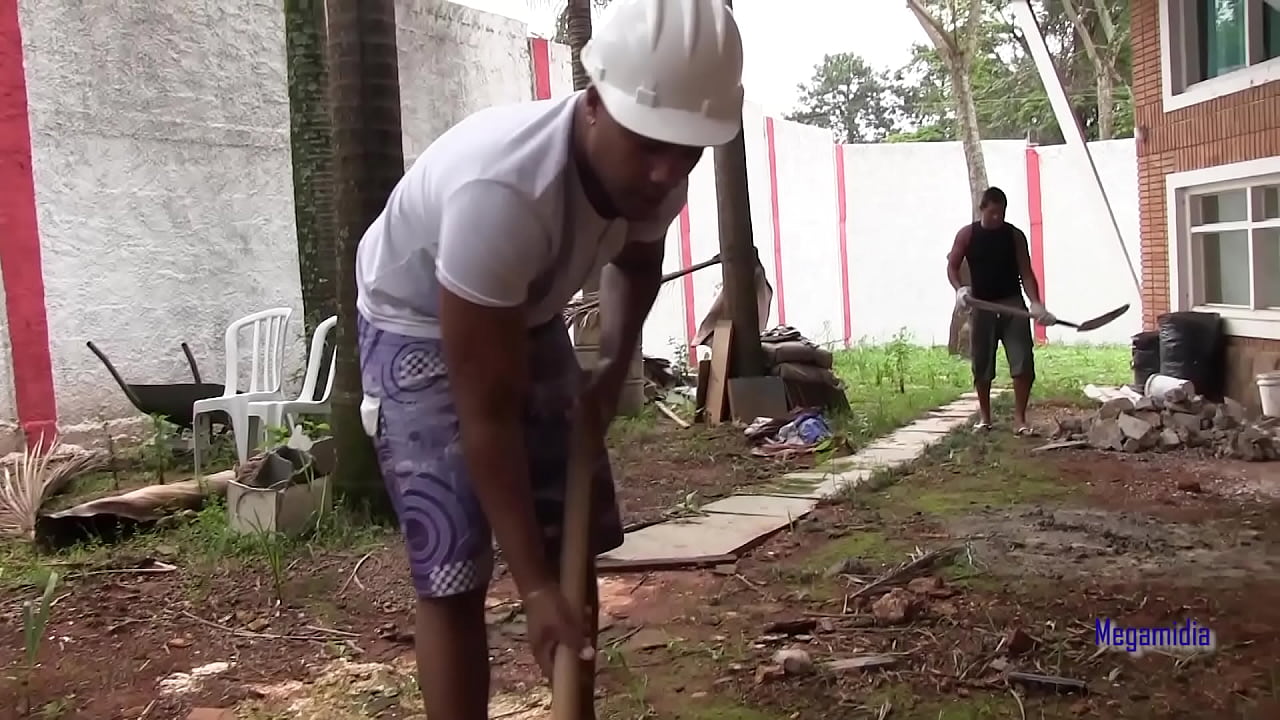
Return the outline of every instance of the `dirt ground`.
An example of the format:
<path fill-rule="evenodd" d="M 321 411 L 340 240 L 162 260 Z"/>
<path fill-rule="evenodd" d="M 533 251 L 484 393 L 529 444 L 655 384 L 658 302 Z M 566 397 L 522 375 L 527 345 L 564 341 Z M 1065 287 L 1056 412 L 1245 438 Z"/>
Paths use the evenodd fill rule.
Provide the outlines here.
<path fill-rule="evenodd" d="M 412 674 L 412 592 L 406 576 L 402 547 L 394 531 L 380 530 L 353 539 L 358 548 L 340 540 L 303 548 L 283 560 L 283 588 L 276 589 L 270 557 L 206 531 L 199 517 L 175 540 L 159 534 L 112 552 L 87 550 L 86 564 L 52 563 L 62 577 L 37 670 L 28 678 L 23 672 L 22 603 L 37 596 L 34 587 L 14 587 L 20 579 L 0 577 L 10 587 L 0 590 L 0 666 L 12 669 L 0 684 L 0 708 L 31 707 L 35 717 L 113 719 L 185 718 L 192 708 L 264 705 L 253 717 L 304 717 L 306 708 L 279 710 L 314 695 L 314 682 L 344 689 L 315 708 L 316 717 L 333 717 L 335 702 L 357 717 L 407 718 L 420 710 Z M 685 430 L 663 421 L 620 426 L 612 444 L 624 522 L 633 527 L 695 512 L 698 505 L 812 463 L 811 459 L 784 461 L 752 457 L 740 431 L 731 427 Z M 539 688 L 536 669 L 523 656 L 523 637 L 509 583 L 499 567 L 492 613 L 496 687 L 524 695 Z M 150 471 L 125 471 L 114 477 L 104 471 L 75 484 L 75 503 L 148 482 Z M 41 588 L 47 573 L 42 560 L 33 558 L 26 581 Z M 174 467 L 169 480 L 180 479 L 184 467 Z"/>
<path fill-rule="evenodd" d="M 961 434 L 951 437 L 910 470 L 897 472 L 881 490 L 859 490 L 819 510 L 733 566 L 700 571 L 637 574 L 602 578 L 601 717 L 623 719 L 750 720 L 825 718 L 947 719 L 1006 718 L 1280 718 L 1280 522 L 1280 467 L 1218 461 L 1187 454 L 1116 456 L 1078 450 L 1032 453 L 1041 440 Z M 423 718 L 412 675 L 412 602 L 401 549 L 391 532 L 335 548 L 318 546 L 291 556 L 280 593 L 263 558 L 230 549 L 194 555 L 161 539 L 133 557 L 116 556 L 111 566 L 59 567 L 65 574 L 38 666 L 26 692 L 16 680 L 0 683 L 0 709 L 32 704 L 39 718 L 185 719 L 193 708 L 232 708 L 240 718 Z M 702 438 L 671 427 L 630 429 L 618 449 L 628 522 L 650 521 L 793 468 L 751 457 L 732 430 Z M 494 718 L 543 718 L 548 697 L 523 646 L 524 623 L 507 578 L 498 577 L 489 613 L 495 692 Z M 1217 652 L 1187 657 L 1097 651 L 1094 619 L 1136 627 L 1192 619 L 1216 633 Z M 907 616 L 900 624 L 877 619 L 867 585 L 914 553 L 959 548 L 908 591 L 895 591 Z M 0 664 L 15 669 L 22 655 L 20 607 L 33 590 L 0 590 Z M 1011 670 L 1083 680 L 1088 690 L 1059 693 L 1008 679 Z M 775 669 L 771 657 L 784 648 L 802 649 L 818 669 Z M 826 662 L 880 655 L 881 667 L 828 669 Z M 109 572 L 147 567 L 151 560 L 177 566 L 169 572 Z M 659 442 L 679 449 L 658 456 Z"/>

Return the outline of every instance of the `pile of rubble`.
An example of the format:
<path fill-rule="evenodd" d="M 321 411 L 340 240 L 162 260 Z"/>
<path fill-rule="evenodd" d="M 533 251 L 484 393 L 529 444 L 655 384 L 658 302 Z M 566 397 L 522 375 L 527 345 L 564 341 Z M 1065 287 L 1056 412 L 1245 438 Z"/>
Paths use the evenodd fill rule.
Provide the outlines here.
<path fill-rule="evenodd" d="M 1223 403 L 1213 403 L 1197 395 L 1188 396 L 1182 389 L 1174 389 L 1162 396 L 1144 396 L 1135 400 L 1125 397 L 1109 399 L 1092 416 L 1059 418 L 1054 436 L 1057 440 L 1078 441 L 1096 449 L 1131 453 L 1155 450 L 1170 451 L 1185 448 L 1203 448 L 1211 450 L 1216 456 L 1253 461 L 1270 461 L 1280 458 L 1280 420 L 1273 418 L 1252 420 L 1243 404 L 1227 397 Z"/>

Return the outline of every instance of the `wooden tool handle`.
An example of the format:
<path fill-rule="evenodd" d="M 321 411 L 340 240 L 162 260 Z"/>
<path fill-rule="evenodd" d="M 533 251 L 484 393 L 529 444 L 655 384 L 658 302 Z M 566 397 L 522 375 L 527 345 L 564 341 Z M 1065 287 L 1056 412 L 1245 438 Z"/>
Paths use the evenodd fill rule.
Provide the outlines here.
<path fill-rule="evenodd" d="M 1007 305 L 1002 303 L 985 301 L 970 297 L 967 300 L 967 304 L 974 309 L 1002 314 L 1011 315 L 1031 319 L 1035 319 L 1034 315 L 1026 308 Z M 1058 319 L 1055 324 L 1078 328 L 1077 324 L 1071 322 Z"/>
<path fill-rule="evenodd" d="M 562 528 L 560 581 L 570 608 L 586 621 L 588 571 L 590 559 L 590 513 L 593 470 L 602 448 L 601 441 L 594 428 L 579 420 L 574 423 L 565 496 L 565 512 Z M 556 652 L 552 682 L 552 720 L 580 720 L 583 716 L 581 687 L 584 662 L 571 650 L 561 645 Z"/>

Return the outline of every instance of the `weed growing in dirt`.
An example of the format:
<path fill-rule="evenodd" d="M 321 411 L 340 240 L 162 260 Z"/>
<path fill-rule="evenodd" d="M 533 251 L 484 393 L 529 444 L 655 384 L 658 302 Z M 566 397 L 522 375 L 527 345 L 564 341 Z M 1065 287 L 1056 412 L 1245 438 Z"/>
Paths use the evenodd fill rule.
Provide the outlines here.
<path fill-rule="evenodd" d="M 158 484 L 164 484 L 166 480 L 166 473 L 173 464 L 173 442 L 177 434 L 177 427 L 169 421 L 167 417 L 158 413 L 150 415 L 150 436 L 145 445 L 141 448 L 145 465 L 154 472 L 155 479 Z M 118 478 L 113 478 L 114 482 L 118 488 Z"/>
<path fill-rule="evenodd" d="M 36 667 L 39 651 L 43 641 L 60 576 L 55 572 L 51 572 L 48 576 L 37 605 L 28 600 L 23 602 L 22 611 L 24 650 L 23 665 L 19 681 L 22 688 L 22 694 L 27 713 L 30 709 L 29 691 L 31 681 Z"/>

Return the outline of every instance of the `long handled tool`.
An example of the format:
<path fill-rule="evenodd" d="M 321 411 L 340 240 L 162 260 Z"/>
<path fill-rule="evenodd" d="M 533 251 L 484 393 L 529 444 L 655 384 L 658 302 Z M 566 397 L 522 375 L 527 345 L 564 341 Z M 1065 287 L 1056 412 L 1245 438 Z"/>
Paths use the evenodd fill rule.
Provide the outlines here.
<path fill-rule="evenodd" d="M 1110 323 L 1126 313 L 1131 305 L 1126 304 L 1093 318 L 1080 323 L 1076 323 L 1060 319 L 1055 323 L 1075 328 L 1079 332 L 1085 332 L 1098 329 Z M 1000 303 L 985 301 L 973 298 L 968 298 L 968 305 L 976 309 L 1034 319 L 1032 313 L 1026 308 L 1011 306 Z"/>
<path fill-rule="evenodd" d="M 574 423 L 565 496 L 565 513 L 561 531 L 561 587 L 566 596 L 570 609 L 585 619 L 590 555 L 590 515 L 593 471 L 603 447 L 603 437 L 580 414 Z M 552 720 L 580 720 L 584 715 L 581 705 L 583 661 L 570 649 L 562 645 L 556 651 L 552 682 Z"/>

